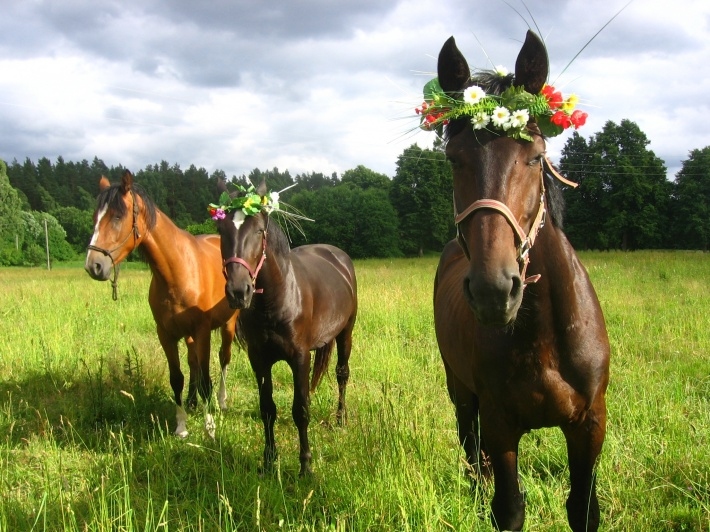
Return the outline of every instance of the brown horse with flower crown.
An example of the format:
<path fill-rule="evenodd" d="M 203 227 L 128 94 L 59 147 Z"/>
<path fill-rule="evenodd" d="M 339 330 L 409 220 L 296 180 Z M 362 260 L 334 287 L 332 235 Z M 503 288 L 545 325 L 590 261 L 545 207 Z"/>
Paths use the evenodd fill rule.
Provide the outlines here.
<path fill-rule="evenodd" d="M 222 262 L 227 282 L 225 291 L 231 307 L 239 310 L 239 337 L 246 343 L 248 356 L 257 381 L 260 411 L 265 433 L 264 468 L 269 470 L 277 456 L 274 434 L 276 406 L 273 400 L 272 367 L 277 361 L 287 361 L 293 375 L 294 393 L 291 414 L 299 433 L 300 453 L 300 476 L 311 473 L 311 454 L 307 432 L 310 416 L 309 376 L 311 372 L 311 351 L 315 352 L 310 391 L 314 391 L 327 368 L 333 346 L 337 346 L 336 376 L 339 394 L 336 418 L 339 423 L 345 419 L 345 394 L 348 381 L 352 334 L 357 314 L 357 285 L 354 267 L 348 255 L 337 247 L 321 244 L 306 245 L 290 249 L 285 232 L 270 217 L 275 213 L 287 214 L 280 207 L 277 192 L 268 193 L 263 182 L 258 189 L 240 187 L 231 197 L 225 190 L 220 199 L 220 204 L 210 206 L 221 237 Z"/>
<path fill-rule="evenodd" d="M 569 127 L 582 125 L 586 115 L 572 111 L 576 98 L 565 99 L 546 83 L 549 59 L 543 42 L 529 31 L 511 75 L 485 72 L 473 74 L 452 37 L 444 45 L 438 58 L 438 80 L 426 87 L 427 106 L 419 109 L 424 129 L 445 128 L 446 154 L 453 171 L 454 205 L 457 240 L 446 245 L 439 262 L 434 285 L 434 313 L 436 334 L 445 370 L 449 395 L 455 407 L 460 442 L 476 477 L 493 473 L 495 490 L 491 506 L 493 525 L 502 530 L 522 530 L 526 508 L 517 473 L 518 444 L 522 436 L 534 428 L 560 426 L 566 439 L 571 485 L 566 505 L 569 523 L 573 531 L 597 531 L 600 513 L 595 486 L 595 466 L 605 437 L 606 415 L 605 396 L 609 375 L 609 344 L 603 315 L 589 277 L 562 231 L 562 197 L 555 179 L 562 179 L 545 156 L 545 139 Z"/>
<path fill-rule="evenodd" d="M 149 303 L 156 325 L 158 337 L 168 361 L 171 385 L 177 407 L 175 435 L 187 437 L 187 415 L 182 405 L 184 378 L 180 368 L 178 344 L 181 338 L 186 340 L 190 373 L 187 403 L 190 407 L 196 406 L 198 391 L 207 408 L 212 394 L 212 383 L 209 371 L 211 330 L 221 328 L 221 345 L 219 353 L 221 373 L 218 402 L 222 409 L 226 408 L 226 371 L 231 358 L 231 348 L 235 333 L 237 314 L 228 304 L 224 294 L 224 281 L 220 265 L 220 239 L 215 235 L 194 236 L 176 226 L 156 205 L 140 186 L 134 183 L 133 175 L 126 169 L 119 184 L 111 185 L 105 177 L 101 178 L 97 209 L 94 215 L 95 228 L 87 253 L 85 269 L 94 280 L 109 280 L 113 268 L 114 300 L 119 264 L 136 248 L 141 245 L 152 273 L 149 291 Z M 214 438 L 215 425 L 212 414 L 205 412 L 205 431 Z"/>

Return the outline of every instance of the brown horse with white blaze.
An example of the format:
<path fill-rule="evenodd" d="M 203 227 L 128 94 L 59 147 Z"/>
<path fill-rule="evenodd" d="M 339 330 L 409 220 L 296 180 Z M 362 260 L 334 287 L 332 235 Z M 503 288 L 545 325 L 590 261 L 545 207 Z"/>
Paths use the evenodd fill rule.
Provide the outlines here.
<path fill-rule="evenodd" d="M 571 488 L 566 504 L 569 523 L 573 531 L 597 531 L 600 514 L 595 485 L 595 467 L 606 433 L 605 394 L 609 376 L 609 344 L 602 311 L 589 277 L 561 229 L 561 194 L 554 181 L 556 173 L 545 156 L 545 139 L 533 118 L 524 127 L 525 138 L 515 138 L 501 130 L 472 127 L 471 119 L 453 118 L 446 128 L 446 155 L 452 166 L 458 240 L 447 244 L 440 259 L 434 285 L 434 310 L 436 334 L 447 378 L 448 393 L 455 407 L 460 442 L 476 476 L 494 474 L 495 493 L 491 504 L 493 525 L 500 530 L 522 530 L 525 513 L 524 498 L 520 490 L 517 469 L 518 445 L 523 434 L 539 427 L 561 427 L 567 443 Z M 486 93 L 500 94 L 508 87 L 519 87 L 531 95 L 540 95 L 548 75 L 548 59 L 544 43 L 530 31 L 518 55 L 514 74 L 488 84 L 483 77 L 472 79 L 468 64 L 451 37 L 444 45 L 438 58 L 438 81 L 443 92 L 459 99 L 467 87 L 482 86 Z"/>
<path fill-rule="evenodd" d="M 212 394 L 212 383 L 209 372 L 211 330 L 221 328 L 221 345 L 219 353 L 221 373 L 218 401 L 221 408 L 226 408 L 226 371 L 230 360 L 238 312 L 230 308 L 224 293 L 225 282 L 220 266 L 220 238 L 215 235 L 194 236 L 177 227 L 134 182 L 132 174 L 126 169 L 119 184 L 111 185 L 105 177 L 101 178 L 97 209 L 94 216 L 95 228 L 87 253 L 85 269 L 94 280 L 106 281 L 114 268 L 114 290 L 119 263 L 140 245 L 152 272 L 149 294 L 149 304 L 156 324 L 157 334 L 168 361 L 171 385 L 177 407 L 175 435 L 187 437 L 187 415 L 182 405 L 184 377 L 180 367 L 178 342 L 182 337 L 186 340 L 190 373 L 187 403 L 191 408 L 197 405 L 197 391 L 205 403 L 206 410 Z M 215 423 L 208 410 L 205 416 L 205 431 L 214 437 Z"/>

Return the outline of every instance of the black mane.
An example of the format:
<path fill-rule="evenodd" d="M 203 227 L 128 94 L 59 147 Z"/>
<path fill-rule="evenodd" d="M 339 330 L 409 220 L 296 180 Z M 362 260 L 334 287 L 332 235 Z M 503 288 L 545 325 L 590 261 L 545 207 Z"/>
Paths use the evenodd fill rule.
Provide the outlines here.
<path fill-rule="evenodd" d="M 121 184 L 115 184 L 99 193 L 97 197 L 97 210 L 99 211 L 106 207 L 121 218 L 127 215 L 127 207 L 123 199 L 123 192 Z M 135 194 L 141 198 L 144 206 L 145 212 L 146 223 L 149 230 L 155 226 L 156 220 L 156 212 L 157 208 L 154 202 L 140 185 L 133 184 L 131 188 Z"/>

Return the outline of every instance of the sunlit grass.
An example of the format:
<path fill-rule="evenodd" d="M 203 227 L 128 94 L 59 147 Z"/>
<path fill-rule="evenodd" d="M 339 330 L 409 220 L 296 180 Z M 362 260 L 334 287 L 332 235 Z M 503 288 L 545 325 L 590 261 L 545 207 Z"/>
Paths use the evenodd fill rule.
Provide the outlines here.
<path fill-rule="evenodd" d="M 157 339 L 147 300 L 150 272 L 139 265 L 124 267 L 119 280 L 119 301 L 112 302 L 110 285 L 93 281 L 78 267 L 54 269 L 0 269 L 0 530 L 490 530 L 488 515 L 492 485 L 470 492 L 433 330 L 432 289 L 436 258 L 357 261 L 360 302 L 351 363 L 347 426 L 335 425 L 336 385 L 332 368 L 312 399 L 310 435 L 313 456 L 314 478 L 298 479 L 298 439 L 290 414 L 293 380 L 286 364 L 275 366 L 275 398 L 280 416 L 275 430 L 280 456 L 275 473 L 260 476 L 263 437 L 254 378 L 244 353 L 236 349 L 228 377 L 229 411 L 219 415 L 216 440 L 202 435 L 201 408 L 189 418 L 190 437 L 183 441 L 172 436 L 174 413 L 165 359 Z M 597 474 L 604 530 L 710 530 L 710 345 L 707 282 L 710 277 L 710 255 L 695 253 L 582 253 L 605 312 L 612 349 L 612 377 L 608 393 L 609 429 Z M 527 499 L 526 531 L 567 530 L 564 506 L 568 485 L 564 439 L 558 429 L 545 429 L 522 438 L 519 470 Z M 216 332 L 213 338 L 213 379 L 217 379 Z"/>

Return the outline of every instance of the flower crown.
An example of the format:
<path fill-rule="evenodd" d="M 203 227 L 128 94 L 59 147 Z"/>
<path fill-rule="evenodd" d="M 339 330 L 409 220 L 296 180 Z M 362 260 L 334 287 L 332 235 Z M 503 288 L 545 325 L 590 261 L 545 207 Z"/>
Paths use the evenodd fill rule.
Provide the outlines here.
<path fill-rule="evenodd" d="M 585 124 L 588 114 L 582 111 L 574 109 L 580 98 L 573 94 L 565 99 L 554 87 L 546 84 L 538 94 L 531 94 L 522 87 L 511 86 L 498 95 L 487 94 L 480 86 L 474 85 L 464 89 L 461 99 L 456 99 L 445 93 L 439 83 L 438 78 L 433 78 L 424 87 L 424 103 L 414 111 L 421 116 L 421 129 L 434 130 L 454 119 L 465 117 L 469 118 L 474 130 L 484 129 L 491 130 L 516 139 L 533 140 L 527 128 L 528 122 L 532 120 L 536 122 L 542 134 L 547 137 L 555 137 L 572 126 L 576 129 Z M 508 72 L 499 66 L 495 73 L 504 77 Z"/>
<path fill-rule="evenodd" d="M 228 192 L 223 192 L 220 196 L 217 204 L 210 203 L 207 209 L 213 220 L 220 220 L 226 218 L 226 213 L 236 210 L 240 210 L 247 216 L 252 216 L 257 214 L 263 210 L 269 214 L 279 210 L 279 192 L 272 191 L 263 196 L 259 195 L 252 184 L 247 189 L 241 185 L 237 184 L 236 190 L 245 194 L 232 198 Z"/>

